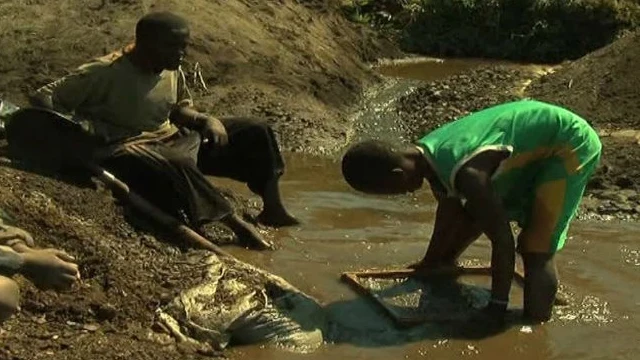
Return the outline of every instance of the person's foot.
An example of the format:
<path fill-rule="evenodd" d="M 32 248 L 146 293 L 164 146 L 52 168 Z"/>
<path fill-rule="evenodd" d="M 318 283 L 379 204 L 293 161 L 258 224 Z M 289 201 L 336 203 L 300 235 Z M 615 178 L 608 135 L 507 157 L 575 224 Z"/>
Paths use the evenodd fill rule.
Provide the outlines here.
<path fill-rule="evenodd" d="M 269 212 L 263 211 L 257 216 L 256 220 L 261 224 L 266 226 L 277 227 L 282 227 L 299 225 L 300 221 L 294 217 L 294 216 L 283 210 L 283 211 L 277 213 L 275 212 Z"/>

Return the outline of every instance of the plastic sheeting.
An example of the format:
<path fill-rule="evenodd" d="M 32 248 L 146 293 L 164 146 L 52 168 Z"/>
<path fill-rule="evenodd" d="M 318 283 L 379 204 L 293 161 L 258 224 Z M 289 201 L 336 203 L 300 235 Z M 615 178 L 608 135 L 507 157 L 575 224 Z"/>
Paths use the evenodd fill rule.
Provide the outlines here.
<path fill-rule="evenodd" d="M 323 344 L 323 331 L 325 327 L 325 319 L 322 307 L 313 299 L 293 287 L 280 278 L 245 264 L 235 263 L 229 265 L 214 256 L 206 258 L 207 273 L 202 283 L 183 292 L 164 308 L 158 311 L 159 320 L 172 331 L 174 336 L 183 341 L 205 342 L 217 349 L 223 349 L 231 343 L 243 344 L 266 343 L 297 352 L 312 352 Z M 264 286 L 256 286 L 256 279 L 262 279 Z M 245 276 L 237 276 L 242 272 Z"/>

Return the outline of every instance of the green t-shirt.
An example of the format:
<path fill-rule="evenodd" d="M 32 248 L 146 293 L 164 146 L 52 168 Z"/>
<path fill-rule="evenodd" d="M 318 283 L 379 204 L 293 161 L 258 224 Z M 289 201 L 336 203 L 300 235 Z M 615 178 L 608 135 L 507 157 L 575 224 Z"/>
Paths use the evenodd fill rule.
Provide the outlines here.
<path fill-rule="evenodd" d="M 518 199 L 530 191 L 537 171 L 548 159 L 555 158 L 564 162 L 566 170 L 569 175 L 578 171 L 587 163 L 598 155 L 591 150 L 600 147 L 597 134 L 585 120 L 566 109 L 553 105 L 533 100 L 521 100 L 499 105 L 479 111 L 445 125 L 426 135 L 418 141 L 418 145 L 422 148 L 449 194 L 456 196 L 455 181 L 458 170 L 475 155 L 488 150 L 502 150 L 509 153 L 509 157 L 503 161 L 493 175 L 492 182 L 494 189 L 502 199 L 510 213 L 521 211 Z"/>

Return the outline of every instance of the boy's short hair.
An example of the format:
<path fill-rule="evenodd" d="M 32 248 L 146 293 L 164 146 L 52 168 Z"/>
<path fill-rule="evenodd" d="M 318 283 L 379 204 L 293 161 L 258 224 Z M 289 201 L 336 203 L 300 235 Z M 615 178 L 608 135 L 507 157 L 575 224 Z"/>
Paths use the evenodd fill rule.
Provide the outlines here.
<path fill-rule="evenodd" d="M 351 146 L 342 158 L 342 173 L 344 178 L 350 186 L 357 190 L 366 190 L 377 184 L 381 177 L 392 173 L 392 171 L 400 166 L 402 158 L 395 146 L 387 142 L 376 140 L 367 140 Z"/>

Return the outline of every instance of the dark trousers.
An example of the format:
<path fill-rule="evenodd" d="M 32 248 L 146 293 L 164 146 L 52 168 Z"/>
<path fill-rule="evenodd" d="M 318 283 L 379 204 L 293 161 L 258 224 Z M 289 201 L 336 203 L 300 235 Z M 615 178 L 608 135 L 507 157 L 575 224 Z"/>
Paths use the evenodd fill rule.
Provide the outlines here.
<path fill-rule="evenodd" d="M 268 182 L 282 175 L 284 171 L 284 164 L 273 131 L 265 122 L 250 118 L 223 118 L 222 121 L 227 132 L 229 141 L 225 147 L 217 148 L 208 143 L 202 144 L 200 133 L 182 128 L 179 133 L 164 141 L 127 146 L 102 162 L 104 167 L 129 185 L 131 189 L 172 215 L 181 217 L 195 226 L 221 219 L 232 212 L 231 206 L 218 189 L 207 180 L 205 175 L 225 177 L 246 183 L 253 192 L 262 196 Z"/>
<path fill-rule="evenodd" d="M 179 216 L 192 225 L 198 226 L 202 223 L 219 220 L 232 212 L 231 205 L 215 187 L 206 179 L 205 175 L 231 178 L 246 183 L 255 194 L 263 195 L 267 183 L 283 174 L 284 164 L 272 129 L 263 121 L 250 118 L 223 118 L 222 121 L 228 134 L 229 144 L 222 148 L 216 148 L 208 144 L 202 144 L 200 134 L 184 128 L 169 139 L 136 145 L 124 145 L 102 161 L 101 165 L 127 184 L 131 189 L 169 214 Z M 93 161 L 92 154 L 104 145 L 84 132 L 76 123 L 52 112 L 30 108 L 26 108 L 15 114 L 7 124 L 7 135 L 11 156 L 58 173 L 72 172 L 83 168 L 86 163 Z"/>

